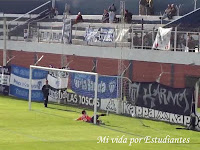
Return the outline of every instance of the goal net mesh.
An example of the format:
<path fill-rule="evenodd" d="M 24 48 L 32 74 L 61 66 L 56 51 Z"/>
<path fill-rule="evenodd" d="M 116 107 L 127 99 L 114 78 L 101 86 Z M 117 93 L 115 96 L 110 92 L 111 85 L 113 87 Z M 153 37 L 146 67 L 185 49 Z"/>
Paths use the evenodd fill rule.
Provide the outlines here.
<path fill-rule="evenodd" d="M 61 69 L 43 67 L 35 66 L 30 66 L 30 74 L 29 85 L 33 85 L 29 87 L 29 109 L 35 110 L 36 109 L 41 109 L 41 103 L 39 107 L 35 107 L 32 105 L 38 105 L 38 103 L 32 103 L 32 101 L 37 99 L 35 95 L 34 86 L 41 84 L 40 85 L 40 90 L 38 95 L 44 95 L 42 91 L 42 87 L 46 84 L 46 81 L 48 81 L 49 89 L 48 102 L 47 107 L 54 109 L 61 109 L 67 111 L 76 111 L 76 108 L 90 109 L 94 109 L 94 116 L 96 115 L 97 111 L 101 110 L 108 111 L 114 111 L 119 110 L 111 106 L 117 107 L 121 107 L 112 103 L 112 99 L 118 99 L 121 97 L 120 84 L 118 81 L 119 78 L 114 76 L 101 76 L 96 73 L 90 72 L 77 71 L 73 70 Z M 42 78 L 35 80 L 35 76 L 41 74 Z M 70 106 L 76 106 L 75 108 Z M 44 99 L 45 97 L 39 99 Z M 41 101 L 42 103 L 46 101 Z"/>

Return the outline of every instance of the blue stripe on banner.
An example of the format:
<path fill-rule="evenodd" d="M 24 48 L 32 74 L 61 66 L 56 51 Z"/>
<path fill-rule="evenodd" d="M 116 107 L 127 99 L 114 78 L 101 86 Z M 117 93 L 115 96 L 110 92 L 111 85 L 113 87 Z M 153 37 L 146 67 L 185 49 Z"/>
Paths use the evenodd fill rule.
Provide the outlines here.
<path fill-rule="evenodd" d="M 17 76 L 24 78 L 29 78 L 29 69 L 28 68 L 20 67 L 21 66 L 12 65 L 11 68 L 11 73 Z"/>
<path fill-rule="evenodd" d="M 29 91 L 28 89 L 24 89 L 13 85 L 10 85 L 10 95 L 23 99 L 28 100 L 29 95 Z M 43 99 L 43 94 L 41 90 L 32 90 L 32 100 L 35 101 L 43 101 L 44 97 Z"/>
<path fill-rule="evenodd" d="M 12 65 L 11 69 L 11 73 L 15 75 L 23 78 L 27 78 L 28 80 L 29 76 L 29 68 L 22 67 L 14 65 Z M 47 77 L 48 71 L 41 70 L 37 69 L 34 69 L 32 75 L 32 79 L 43 79 Z"/>

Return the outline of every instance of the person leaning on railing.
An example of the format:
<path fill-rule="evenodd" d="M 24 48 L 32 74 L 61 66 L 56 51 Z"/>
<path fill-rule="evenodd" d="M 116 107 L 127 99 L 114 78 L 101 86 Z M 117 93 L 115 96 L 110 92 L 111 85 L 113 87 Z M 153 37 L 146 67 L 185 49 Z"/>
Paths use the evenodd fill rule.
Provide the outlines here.
<path fill-rule="evenodd" d="M 75 23 L 82 22 L 83 22 L 83 18 L 81 14 L 81 12 L 79 12 L 76 18 Z"/>

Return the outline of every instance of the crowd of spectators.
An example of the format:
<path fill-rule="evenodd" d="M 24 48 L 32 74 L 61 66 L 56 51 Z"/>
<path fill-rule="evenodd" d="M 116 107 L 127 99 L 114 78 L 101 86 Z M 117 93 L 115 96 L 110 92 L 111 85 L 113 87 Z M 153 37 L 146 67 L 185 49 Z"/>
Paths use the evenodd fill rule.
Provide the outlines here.
<path fill-rule="evenodd" d="M 151 48 L 153 40 L 152 39 L 152 35 L 148 33 L 144 32 L 145 33 L 139 32 L 134 34 L 132 38 L 134 47 L 137 48 L 144 47 L 142 48 L 147 49 Z M 176 47 L 182 51 L 185 51 L 186 48 L 190 49 L 188 50 L 195 49 L 196 45 L 198 44 L 190 34 L 189 33 L 187 37 L 186 37 L 183 35 L 178 35 L 177 38 L 177 45 Z M 117 9 L 115 5 L 113 4 L 109 6 L 108 9 L 104 9 L 102 20 L 103 23 L 115 23 L 120 21 L 120 18 L 117 18 L 116 15 Z M 140 0 L 139 5 L 140 5 L 139 10 L 139 14 L 142 15 L 148 15 L 153 14 L 152 8 L 153 10 L 153 4 L 152 0 Z M 173 4 L 168 4 L 168 6 L 164 12 L 163 16 L 159 18 L 161 19 L 165 19 L 166 18 L 171 19 L 174 17 L 173 16 L 177 15 L 177 9 L 175 5 Z M 124 15 L 124 19 L 125 23 L 132 23 L 132 13 L 127 10 L 125 10 Z M 83 22 L 83 18 L 81 12 L 79 12 L 74 23 Z M 50 18 L 52 18 L 58 14 L 56 7 L 55 9 L 51 8 L 50 13 Z M 170 41 L 171 41 L 171 44 L 173 48 L 174 43 L 173 34 Z M 28 38 L 27 37 L 27 33 L 25 30 L 24 35 L 24 39 Z M 150 7 L 151 9 L 151 10 L 149 9 Z"/>
<path fill-rule="evenodd" d="M 116 15 L 117 9 L 114 3 L 107 8 L 109 9 L 104 9 L 104 11 L 102 17 L 102 22 L 105 23 L 115 23 L 120 22 L 120 19 L 122 18 L 117 18 Z M 152 15 L 154 14 L 153 7 L 153 0 L 140 0 L 139 3 L 139 15 Z M 168 17 L 170 19 L 177 14 L 177 10 L 174 4 L 169 4 L 162 17 L 160 17 L 160 19 L 164 19 Z M 125 23 L 132 23 L 132 16 L 133 14 L 126 9 L 124 13 L 124 19 Z M 83 18 L 80 12 L 79 12 L 75 21 L 75 23 L 82 22 L 83 22 Z"/>
<path fill-rule="evenodd" d="M 116 17 L 116 12 L 117 10 L 114 4 L 110 5 L 112 6 L 109 6 L 108 10 L 106 9 L 104 9 L 104 12 L 102 18 L 102 22 L 105 23 L 116 23 L 120 21 L 120 20 L 121 19 Z M 125 19 L 124 17 L 125 20 L 123 20 L 127 23 L 131 23 L 132 21 L 132 13 L 127 10 L 125 10 L 124 14 L 125 16 L 124 15 Z"/>

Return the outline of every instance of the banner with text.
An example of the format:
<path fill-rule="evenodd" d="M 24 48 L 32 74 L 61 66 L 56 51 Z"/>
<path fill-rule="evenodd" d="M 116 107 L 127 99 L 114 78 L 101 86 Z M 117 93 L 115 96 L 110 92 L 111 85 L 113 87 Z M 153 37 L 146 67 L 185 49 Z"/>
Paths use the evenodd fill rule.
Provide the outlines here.
<path fill-rule="evenodd" d="M 70 74 L 71 85 L 71 89 L 76 93 L 80 95 L 88 96 L 89 97 L 94 98 L 94 93 L 95 77 L 94 75 L 90 75 L 75 73 L 71 73 L 73 74 Z M 118 77 L 103 76 L 99 76 L 98 81 L 98 98 L 102 99 L 109 98 L 118 98 L 118 88 L 117 83 Z"/>
<path fill-rule="evenodd" d="M 134 117 L 145 118 L 149 119 L 154 120 L 164 121 L 169 123 L 178 124 L 186 126 L 189 126 L 190 122 L 190 116 L 181 115 L 167 112 L 153 109 L 148 108 L 144 107 L 136 106 L 128 102 L 124 102 L 123 105 L 123 114 L 126 115 Z"/>
<path fill-rule="evenodd" d="M 10 80 L 10 76 L 11 68 L 10 66 L 6 66 L 4 67 L 0 67 L 0 94 L 8 95 L 9 93 Z"/>
<path fill-rule="evenodd" d="M 50 86 L 49 97 L 49 101 L 54 102 L 58 102 L 63 99 L 63 93 L 67 90 L 68 84 L 68 82 L 69 76 L 67 72 L 59 71 L 49 71 L 49 73 L 47 77 L 48 83 Z"/>
<path fill-rule="evenodd" d="M 115 38 L 115 29 L 111 28 L 86 28 L 85 41 L 90 42 L 113 42 Z"/>
<path fill-rule="evenodd" d="M 70 44 L 72 41 L 72 28 L 71 19 L 65 19 L 63 20 L 62 35 L 62 42 L 65 44 Z"/>
<path fill-rule="evenodd" d="M 149 83 L 145 83 L 133 82 L 135 83 L 129 84 L 129 97 L 130 103 L 135 104 L 136 106 L 148 108 L 161 111 L 180 115 L 184 115 L 189 116 L 191 112 L 191 106 L 193 97 L 194 89 L 192 88 L 174 88 L 163 85 L 156 82 Z"/>
<path fill-rule="evenodd" d="M 84 107 L 91 108 L 93 109 L 94 107 L 94 98 L 91 98 L 87 96 L 79 95 L 75 93 L 71 92 L 69 92 L 65 89 L 57 89 L 51 88 L 49 92 L 50 101 L 57 102 L 61 104 L 66 104 L 82 106 Z M 100 108 L 100 101 L 101 103 L 100 99 L 97 99 L 97 108 Z"/>
<path fill-rule="evenodd" d="M 122 112 L 122 101 L 117 99 L 101 99 L 101 105 L 100 109 L 103 110 L 119 114 L 123 113 Z"/>
<path fill-rule="evenodd" d="M 10 95 L 20 98 L 28 100 L 29 94 L 29 70 L 30 69 L 13 65 L 12 64 L 11 71 L 10 88 Z M 45 84 L 45 82 L 47 75 L 48 72 L 46 71 L 35 69 L 34 69 L 32 73 L 32 100 L 37 101 L 43 101 L 43 94 L 41 90 L 43 85 Z"/>

